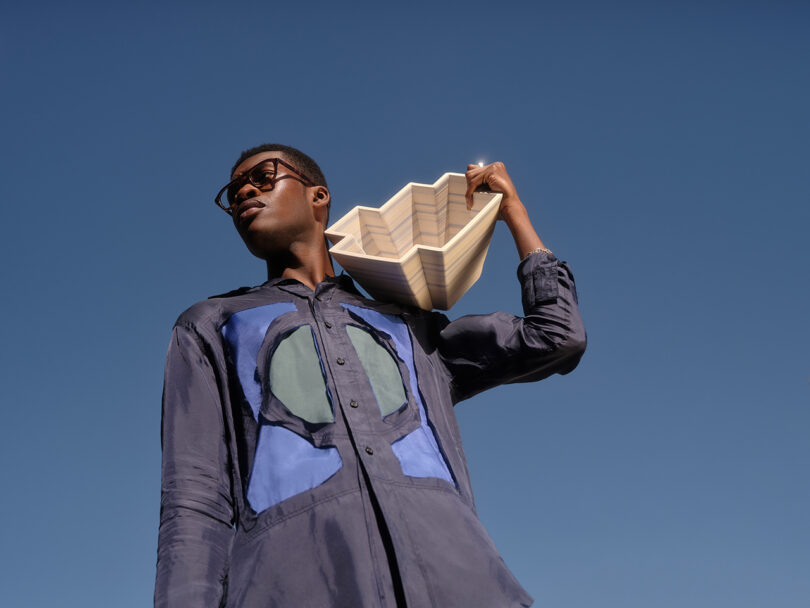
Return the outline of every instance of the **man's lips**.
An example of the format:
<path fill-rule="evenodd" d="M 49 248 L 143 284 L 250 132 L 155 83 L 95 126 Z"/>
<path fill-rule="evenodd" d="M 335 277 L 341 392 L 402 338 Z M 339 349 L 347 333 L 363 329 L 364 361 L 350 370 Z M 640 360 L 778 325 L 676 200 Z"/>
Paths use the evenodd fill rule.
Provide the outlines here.
<path fill-rule="evenodd" d="M 237 213 L 237 219 L 239 220 L 240 224 L 251 217 L 259 213 L 266 205 L 256 199 L 246 201 L 238 206 Z"/>

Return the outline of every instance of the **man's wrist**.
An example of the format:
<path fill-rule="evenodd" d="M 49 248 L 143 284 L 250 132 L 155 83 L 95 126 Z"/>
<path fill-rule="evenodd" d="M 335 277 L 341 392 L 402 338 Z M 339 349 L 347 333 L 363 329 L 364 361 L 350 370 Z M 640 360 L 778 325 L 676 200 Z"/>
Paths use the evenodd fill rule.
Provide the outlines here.
<path fill-rule="evenodd" d="M 500 213 L 501 218 L 510 226 L 515 223 L 527 222 L 529 219 L 527 209 L 520 199 L 516 197 L 512 197 L 504 199 L 501 204 Z"/>
<path fill-rule="evenodd" d="M 553 256 L 553 252 L 549 249 L 545 247 L 539 247 L 535 249 L 527 252 L 521 255 L 521 261 L 523 261 L 533 254 L 538 253 L 545 253 Z"/>

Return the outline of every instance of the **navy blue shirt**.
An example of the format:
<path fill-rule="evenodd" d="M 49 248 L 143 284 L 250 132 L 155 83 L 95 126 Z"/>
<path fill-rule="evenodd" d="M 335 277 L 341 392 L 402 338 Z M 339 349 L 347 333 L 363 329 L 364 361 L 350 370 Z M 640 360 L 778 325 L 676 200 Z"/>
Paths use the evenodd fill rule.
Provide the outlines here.
<path fill-rule="evenodd" d="M 566 374 L 576 367 L 586 346 L 571 268 L 551 254 L 537 251 L 519 264 L 524 318 L 502 313 L 464 316 L 451 323 L 443 314 L 365 299 L 346 275 L 326 279 L 313 290 L 295 280 L 279 279 L 200 302 L 182 314 L 175 325 L 166 363 L 162 420 L 162 490 L 155 606 L 321 607 L 411 607 L 529 606 L 533 601 L 509 571 L 477 517 L 453 404 L 502 383 L 536 381 L 555 373 Z M 507 421 L 508 412 L 492 412 L 492 419 Z"/>

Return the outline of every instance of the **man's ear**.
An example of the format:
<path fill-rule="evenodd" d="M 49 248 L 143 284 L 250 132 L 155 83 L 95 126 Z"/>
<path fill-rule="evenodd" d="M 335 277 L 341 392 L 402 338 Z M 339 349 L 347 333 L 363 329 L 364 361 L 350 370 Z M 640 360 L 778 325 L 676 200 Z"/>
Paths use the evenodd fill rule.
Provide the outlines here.
<path fill-rule="evenodd" d="M 331 200 L 331 196 L 328 189 L 324 186 L 316 186 L 311 188 L 311 202 L 313 206 L 313 212 L 318 220 L 325 224 L 328 213 L 329 204 Z"/>

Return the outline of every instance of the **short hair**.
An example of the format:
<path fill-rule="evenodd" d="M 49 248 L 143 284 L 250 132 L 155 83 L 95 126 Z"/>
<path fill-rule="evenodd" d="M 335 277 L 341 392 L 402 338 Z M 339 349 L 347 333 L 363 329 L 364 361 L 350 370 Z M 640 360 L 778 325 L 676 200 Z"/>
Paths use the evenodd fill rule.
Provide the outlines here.
<path fill-rule="evenodd" d="M 243 151 L 231 169 L 231 176 L 237 167 L 246 159 L 254 155 L 264 152 L 270 152 L 277 151 L 282 153 L 286 158 L 295 168 L 312 181 L 314 185 L 328 187 L 326 179 L 319 165 L 309 156 L 303 152 L 293 147 L 282 144 L 274 143 L 267 143 Z M 326 227 L 329 225 L 329 213 L 331 205 L 331 200 L 327 207 Z"/>
<path fill-rule="evenodd" d="M 307 177 L 313 181 L 315 185 L 327 187 L 326 179 L 319 165 L 309 156 L 297 149 L 286 145 L 274 143 L 260 145 L 243 151 L 231 170 L 231 176 L 237 167 L 246 159 L 254 155 L 264 152 L 269 152 L 278 151 L 283 153 L 293 166 Z"/>

